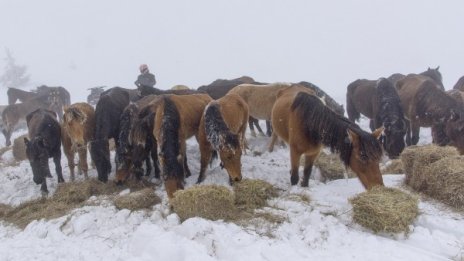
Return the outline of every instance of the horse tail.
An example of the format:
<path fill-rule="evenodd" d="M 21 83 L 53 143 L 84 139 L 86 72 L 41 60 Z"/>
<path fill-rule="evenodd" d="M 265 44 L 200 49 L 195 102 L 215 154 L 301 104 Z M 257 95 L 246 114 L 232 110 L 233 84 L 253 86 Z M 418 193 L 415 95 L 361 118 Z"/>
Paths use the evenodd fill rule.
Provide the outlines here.
<path fill-rule="evenodd" d="M 210 104 L 207 108 L 205 112 L 205 128 L 207 140 L 210 142 L 214 150 L 218 150 L 226 146 L 229 146 L 235 149 L 239 148 L 240 146 L 238 135 L 232 133 L 227 126 L 224 120 L 220 111 L 219 104 Z"/>
<path fill-rule="evenodd" d="M 160 153 L 164 155 L 163 172 L 166 178 L 172 177 L 179 178 L 183 177 L 183 166 L 178 160 L 181 150 L 179 140 L 180 118 L 180 114 L 175 104 L 168 95 L 162 98 L 164 105 L 162 118 L 161 125 L 161 140 L 157 141 L 161 149 Z"/>
<path fill-rule="evenodd" d="M 358 85 L 358 80 L 349 84 L 347 88 L 346 103 L 347 103 L 346 106 L 348 117 L 352 122 L 356 121 L 360 119 L 360 112 L 357 111 L 355 107 L 352 99 L 352 95 L 353 95 Z"/>

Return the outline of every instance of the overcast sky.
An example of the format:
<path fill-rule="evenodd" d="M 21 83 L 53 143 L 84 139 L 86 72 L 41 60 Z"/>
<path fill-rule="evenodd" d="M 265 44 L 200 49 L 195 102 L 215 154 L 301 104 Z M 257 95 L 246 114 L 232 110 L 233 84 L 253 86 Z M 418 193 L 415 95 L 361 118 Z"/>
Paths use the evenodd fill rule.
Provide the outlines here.
<path fill-rule="evenodd" d="M 264 82 L 294 82 L 304 80 L 316 84 L 343 103 L 347 84 L 358 78 L 376 79 L 396 72 L 407 73 L 419 72 L 440 65 L 446 89 L 450 89 L 460 76 L 464 75 L 464 1 L 460 0 L 381 0 L 341 0 L 337 1 L 287 0 L 283 1 L 263 0 L 193 0 L 177 1 L 133 0 L 129 1 L 103 0 L 39 0 L 0 0 L 0 59 L 5 57 L 5 48 L 9 48 L 19 64 L 28 66 L 33 86 L 40 84 L 64 86 L 70 90 L 73 102 L 85 100 L 89 87 L 103 85 L 133 88 L 140 63 L 147 63 L 157 79 L 157 88 L 166 89 L 176 84 L 184 84 L 195 88 L 219 78 L 234 78 L 245 74 Z M 3 58 L 0 62 L 0 71 L 4 66 Z M 1 95 L 0 101 L 5 102 L 7 98 Z"/>

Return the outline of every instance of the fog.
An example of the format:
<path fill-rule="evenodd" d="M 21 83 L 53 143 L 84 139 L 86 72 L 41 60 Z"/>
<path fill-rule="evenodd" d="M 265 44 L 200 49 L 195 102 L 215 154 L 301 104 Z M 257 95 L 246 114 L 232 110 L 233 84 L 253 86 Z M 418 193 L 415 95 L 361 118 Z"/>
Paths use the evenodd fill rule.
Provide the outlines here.
<path fill-rule="evenodd" d="M 464 28 L 462 18 L 464 1 L 435 1 L 429 0 L 391 1 L 367 0 L 314 1 L 234 0 L 158 1 L 140 0 L 132 1 L 88 0 L 52 1 L 0 0 L 0 59 L 5 57 L 5 48 L 9 49 L 19 65 L 26 65 L 31 78 L 30 88 L 42 84 L 64 86 L 70 90 L 73 102 L 85 100 L 89 87 L 103 85 L 133 88 L 140 64 L 145 62 L 156 76 L 158 88 L 167 89 L 176 84 L 184 84 L 194 88 L 220 78 L 232 78 L 248 75 L 262 82 L 284 82 L 309 81 L 319 86 L 343 103 L 347 84 L 358 78 L 376 79 L 397 72 L 404 74 L 423 71 L 430 67 L 440 66 L 446 89 L 450 89 L 460 76 L 464 75 Z M 6 103 L 6 95 L 1 95 L 0 102 Z M 0 63 L 0 73 L 3 73 L 4 59 Z M 5 93 L 6 86 L 1 86 L 0 92 Z"/>

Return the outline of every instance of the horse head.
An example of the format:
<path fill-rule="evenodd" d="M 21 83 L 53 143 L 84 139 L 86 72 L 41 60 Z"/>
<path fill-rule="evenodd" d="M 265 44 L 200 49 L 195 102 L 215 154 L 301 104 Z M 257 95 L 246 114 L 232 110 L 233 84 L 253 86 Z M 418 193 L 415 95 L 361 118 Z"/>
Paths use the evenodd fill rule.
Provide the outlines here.
<path fill-rule="evenodd" d="M 451 110 L 449 119 L 446 121 L 445 126 L 445 132 L 447 136 L 448 136 L 453 146 L 457 148 L 461 155 L 463 155 L 464 153 L 464 111 L 460 110 L 460 111 Z"/>
<path fill-rule="evenodd" d="M 428 68 L 427 71 L 421 73 L 421 75 L 427 76 L 431 78 L 439 87 L 440 88 L 443 90 L 445 89 L 442 80 L 442 76 L 440 72 L 439 73 L 439 68 L 440 66 L 436 67 L 438 68 Z"/>
<path fill-rule="evenodd" d="M 399 119 L 394 119 L 390 122 L 385 122 L 383 126 L 384 128 L 384 133 L 383 146 L 389 157 L 389 158 L 394 159 L 399 157 L 400 153 L 404 150 L 405 146 L 404 138 L 407 130 L 406 125 L 406 121 L 402 118 L 397 118 Z"/>
<path fill-rule="evenodd" d="M 75 144 L 79 147 L 85 146 L 85 140 L 84 133 L 86 128 L 85 124 L 88 118 L 86 114 L 76 107 L 67 107 L 64 109 L 63 122 L 63 126 L 73 142 Z"/>
<path fill-rule="evenodd" d="M 381 149 L 378 140 L 384 128 L 382 127 L 372 132 L 374 133 L 361 136 L 361 135 L 349 129 L 347 131 L 349 140 L 350 140 L 352 149 L 349 162 L 349 166 L 357 175 L 364 187 L 368 189 L 378 185 L 383 186 L 383 181 L 379 166 L 379 164 L 381 157 Z"/>
<path fill-rule="evenodd" d="M 220 138 L 221 141 L 218 149 L 221 161 L 221 166 L 228 172 L 230 185 L 231 184 L 242 180 L 241 167 L 241 161 L 242 149 L 239 140 L 238 135 L 230 134 L 225 137 L 222 134 Z"/>
<path fill-rule="evenodd" d="M 37 136 L 30 140 L 24 137 L 24 141 L 26 146 L 26 154 L 31 166 L 33 174 L 33 181 L 37 184 L 42 184 L 46 176 L 51 176 L 51 175 L 48 163 L 49 156 L 47 148 L 47 143 L 45 139 L 41 136 Z"/>

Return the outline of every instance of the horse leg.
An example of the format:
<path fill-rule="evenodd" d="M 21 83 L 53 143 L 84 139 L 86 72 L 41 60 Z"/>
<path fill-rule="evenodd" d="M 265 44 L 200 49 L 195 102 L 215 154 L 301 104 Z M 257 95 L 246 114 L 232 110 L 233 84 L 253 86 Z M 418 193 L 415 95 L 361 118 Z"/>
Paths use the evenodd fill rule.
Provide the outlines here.
<path fill-rule="evenodd" d="M 46 178 L 44 178 L 41 185 L 41 193 L 43 197 L 46 197 L 47 196 L 49 192 L 47 187 Z"/>
<path fill-rule="evenodd" d="M 160 174 L 161 172 L 158 157 L 157 147 L 157 143 L 155 141 L 151 149 L 151 156 L 153 163 L 155 171 L 155 178 L 160 179 Z"/>
<path fill-rule="evenodd" d="M 411 146 L 412 145 L 411 140 L 411 122 L 408 120 L 406 120 L 406 144 L 407 146 Z"/>
<path fill-rule="evenodd" d="M 290 172 L 291 178 L 290 176 L 291 184 L 291 185 L 295 185 L 298 183 L 299 179 L 298 171 L 299 169 L 301 154 L 303 154 L 297 151 L 296 152 L 295 146 L 289 146 L 291 147 L 290 150 L 291 168 Z"/>
<path fill-rule="evenodd" d="M 273 152 L 274 147 L 278 137 L 277 138 L 277 134 L 274 132 L 273 132 L 271 137 L 271 141 L 269 146 L 268 149 L 269 152 Z"/>
<path fill-rule="evenodd" d="M 84 147 L 78 149 L 79 161 L 79 167 L 84 174 L 85 179 L 88 179 L 88 170 L 87 155 L 87 151 L 86 147 Z"/>
<path fill-rule="evenodd" d="M 6 142 L 6 146 L 10 146 L 11 144 L 11 138 L 12 130 L 8 125 L 5 130 L 4 128 L 2 131 L 3 135 L 4 134 Z"/>
<path fill-rule="evenodd" d="M 272 128 L 271 121 L 266 121 L 266 129 L 267 129 L 266 133 L 268 137 L 272 137 L 271 136 L 273 132 Z"/>
<path fill-rule="evenodd" d="M 152 170 L 152 166 L 151 162 L 150 155 L 147 154 L 145 161 L 146 165 L 146 169 L 145 176 L 148 176 L 146 177 L 150 176 Z"/>
<path fill-rule="evenodd" d="M 313 164 L 319 153 L 314 153 L 316 154 L 306 154 L 305 157 L 304 175 L 301 185 L 303 187 L 308 187 L 309 181 L 312 171 Z"/>
<path fill-rule="evenodd" d="M 255 133 L 253 122 L 254 118 L 250 117 L 249 117 L 248 121 L 250 130 L 250 133 L 252 137 L 256 137 L 256 131 Z"/>
<path fill-rule="evenodd" d="M 265 135 L 259 124 L 259 120 L 254 118 L 253 119 L 253 123 L 256 127 L 258 131 L 260 136 L 265 136 Z"/>
<path fill-rule="evenodd" d="M 207 140 L 204 132 L 203 131 L 199 131 L 199 132 L 196 136 L 200 151 L 201 156 L 200 165 L 200 171 L 199 176 L 197 180 L 197 184 L 198 184 L 204 181 L 205 177 L 205 173 L 206 169 L 212 158 L 212 152 L 213 154 L 212 148 L 210 144 Z M 203 125 L 201 123 L 200 127 L 201 129 Z M 246 129 L 246 125 L 245 123 L 245 127 Z"/>
<path fill-rule="evenodd" d="M 70 177 L 71 181 L 74 181 L 75 179 L 75 169 L 74 154 L 75 156 L 74 150 L 70 147 L 72 146 L 67 146 L 70 144 L 67 144 L 63 146 L 63 150 L 68 162 L 68 166 L 70 171 Z M 80 162 L 79 163 L 80 165 Z"/>
<path fill-rule="evenodd" d="M 376 129 L 374 125 L 374 120 L 371 119 L 369 122 L 369 126 L 372 132 L 373 131 Z"/>
<path fill-rule="evenodd" d="M 420 128 L 419 123 L 416 121 L 411 121 L 411 135 L 412 133 L 411 141 L 412 145 L 416 145 L 417 144 L 419 140 L 419 136 Z"/>
<path fill-rule="evenodd" d="M 188 166 L 187 161 L 187 156 L 185 152 L 183 152 L 183 157 L 184 161 L 183 159 L 184 171 L 185 177 L 189 177 L 191 176 L 191 172 Z"/>
<path fill-rule="evenodd" d="M 60 183 L 64 182 L 64 179 L 62 174 L 61 159 L 61 151 L 59 151 L 53 158 L 53 159 L 55 166 L 55 170 L 58 178 L 58 182 Z"/>

